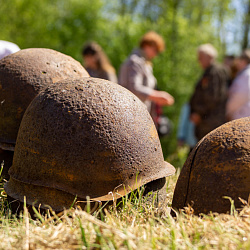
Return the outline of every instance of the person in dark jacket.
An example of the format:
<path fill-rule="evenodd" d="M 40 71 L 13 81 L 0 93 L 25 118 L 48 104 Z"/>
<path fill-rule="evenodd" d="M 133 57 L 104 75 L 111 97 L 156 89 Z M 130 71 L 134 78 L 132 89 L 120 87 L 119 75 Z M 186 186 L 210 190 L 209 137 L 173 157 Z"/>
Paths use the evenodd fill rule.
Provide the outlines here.
<path fill-rule="evenodd" d="M 227 69 L 223 66 L 216 63 L 215 60 L 217 56 L 217 52 L 215 48 L 210 44 L 203 44 L 198 49 L 198 60 L 200 65 L 204 70 L 204 71 L 196 86 L 192 97 L 190 101 L 191 113 L 190 117 L 191 121 L 195 124 L 195 134 L 198 140 L 199 140 L 211 131 L 226 122 L 225 111 L 227 99 L 228 91 L 228 87 L 229 73 Z"/>

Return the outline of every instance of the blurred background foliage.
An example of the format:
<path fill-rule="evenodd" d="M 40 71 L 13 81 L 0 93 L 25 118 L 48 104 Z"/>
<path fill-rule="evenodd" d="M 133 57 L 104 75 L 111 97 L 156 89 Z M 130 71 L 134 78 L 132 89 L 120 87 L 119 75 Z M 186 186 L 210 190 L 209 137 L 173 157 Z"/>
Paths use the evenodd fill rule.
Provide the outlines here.
<path fill-rule="evenodd" d="M 196 59 L 196 49 L 200 44 L 210 42 L 218 49 L 221 59 L 226 52 L 231 53 L 227 47 L 227 39 L 225 28 L 228 20 L 233 20 L 237 11 L 236 6 L 242 9 L 244 14 L 238 23 L 241 40 L 240 41 L 242 49 L 249 46 L 250 0 L 138 0 L 35 0 L 0 0 L 0 39 L 17 43 L 21 49 L 28 48 L 51 48 L 71 56 L 82 63 L 81 50 L 84 43 L 91 40 L 97 41 L 104 49 L 118 73 L 121 64 L 130 53 L 132 49 L 136 47 L 141 36 L 149 30 L 154 30 L 164 37 L 166 44 L 166 51 L 154 60 L 154 73 L 158 81 L 159 89 L 169 91 L 175 98 L 176 102 L 174 106 L 164 108 L 164 113 L 174 122 L 174 130 L 171 135 L 162 140 L 164 156 L 176 155 L 176 131 L 181 107 L 189 98 L 192 93 L 195 84 L 201 72 Z"/>

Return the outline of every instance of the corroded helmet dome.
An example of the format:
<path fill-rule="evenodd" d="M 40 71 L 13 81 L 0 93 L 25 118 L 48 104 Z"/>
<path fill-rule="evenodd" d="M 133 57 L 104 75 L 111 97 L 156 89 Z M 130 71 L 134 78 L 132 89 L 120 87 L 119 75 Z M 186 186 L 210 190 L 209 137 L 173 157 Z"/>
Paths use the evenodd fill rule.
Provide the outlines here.
<path fill-rule="evenodd" d="M 214 212 L 225 213 L 230 210 L 231 205 L 229 199 L 224 197 L 231 197 L 234 201 L 236 208 L 240 208 L 242 204 L 238 197 L 248 200 L 250 192 L 250 117 L 232 121 L 225 124 L 212 131 L 199 142 L 196 147 L 191 153 L 185 163 L 178 179 L 175 190 L 172 204 L 173 208 L 181 209 L 189 205 L 193 206 L 194 214 Z"/>
<path fill-rule="evenodd" d="M 117 199 L 144 184 L 173 174 L 175 170 L 173 166 L 164 161 L 161 146 L 154 123 L 144 104 L 132 93 L 119 85 L 111 82 L 95 78 L 86 77 L 77 79 L 67 79 L 49 87 L 35 98 L 27 109 L 22 121 L 18 135 L 13 164 L 9 172 L 11 179 L 4 187 L 9 196 L 22 201 L 26 195 L 28 204 L 34 203 L 49 204 L 53 209 L 58 211 L 70 206 L 76 196 L 84 201 L 88 195 L 91 200 L 102 201 Z"/>
<path fill-rule="evenodd" d="M 43 90 L 49 85 L 63 79 L 70 77 L 84 77 L 89 76 L 85 69 L 81 65 L 79 62 L 68 56 L 56 51 L 49 49 L 34 48 L 30 49 L 25 49 L 10 55 L 0 60 L 0 100 L 1 104 L 0 113 L 0 148 L 7 150 L 13 150 L 13 144 L 15 144 L 18 131 L 24 112 L 30 103 L 39 92 Z"/>

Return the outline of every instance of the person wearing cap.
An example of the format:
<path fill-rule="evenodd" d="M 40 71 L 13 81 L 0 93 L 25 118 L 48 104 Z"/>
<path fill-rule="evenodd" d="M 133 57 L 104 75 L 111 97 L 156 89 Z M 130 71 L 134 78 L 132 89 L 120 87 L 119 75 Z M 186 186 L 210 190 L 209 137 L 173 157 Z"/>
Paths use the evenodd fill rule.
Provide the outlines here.
<path fill-rule="evenodd" d="M 6 56 L 10 54 L 14 53 L 20 50 L 20 49 L 17 45 L 13 43 L 8 41 L 0 40 L 0 59 L 1 59 Z"/>
<path fill-rule="evenodd" d="M 139 44 L 139 48 L 135 49 L 126 60 L 122 65 L 120 69 L 118 83 L 129 90 L 133 93 L 146 105 L 149 112 L 153 117 L 152 103 L 162 106 L 173 105 L 175 99 L 168 92 L 156 90 L 156 86 L 157 82 L 153 74 L 152 68 L 152 64 L 151 60 L 157 56 L 160 52 L 164 51 L 165 45 L 163 38 L 160 35 L 153 31 L 145 33 L 141 39 Z"/>
<path fill-rule="evenodd" d="M 221 65 L 216 63 L 217 52 L 215 48 L 210 44 L 204 44 L 199 47 L 197 52 L 198 56 L 198 60 L 201 67 L 204 71 L 201 77 L 198 81 L 196 85 L 195 90 L 192 96 L 190 101 L 191 113 L 190 117 L 191 121 L 195 124 L 195 134 L 198 140 L 202 138 L 208 133 L 219 126 L 226 122 L 225 114 L 226 100 L 227 102 L 228 87 L 229 73 L 227 69 Z"/>
<path fill-rule="evenodd" d="M 238 68 L 238 73 L 231 86 L 229 90 L 229 94 L 227 103 L 226 108 L 226 115 L 228 120 L 232 120 L 250 116 L 250 49 L 248 49 L 244 51 L 243 52 L 239 58 L 237 58 L 236 64 L 237 70 Z"/>

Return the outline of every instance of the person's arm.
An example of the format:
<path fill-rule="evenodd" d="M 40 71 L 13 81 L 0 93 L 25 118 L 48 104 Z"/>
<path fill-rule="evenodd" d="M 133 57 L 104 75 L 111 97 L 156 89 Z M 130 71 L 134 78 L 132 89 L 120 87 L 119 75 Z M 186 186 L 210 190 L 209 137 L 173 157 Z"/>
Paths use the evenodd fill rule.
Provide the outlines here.
<path fill-rule="evenodd" d="M 148 95 L 148 99 L 156 103 L 161 106 L 166 106 L 173 105 L 174 103 L 174 97 L 167 92 L 163 91 L 154 90 L 151 92 L 152 93 Z"/>
<path fill-rule="evenodd" d="M 116 72 L 112 73 L 114 72 L 108 72 L 107 75 L 108 80 L 112 82 L 117 83 L 118 81 L 117 77 L 115 73 Z"/>

